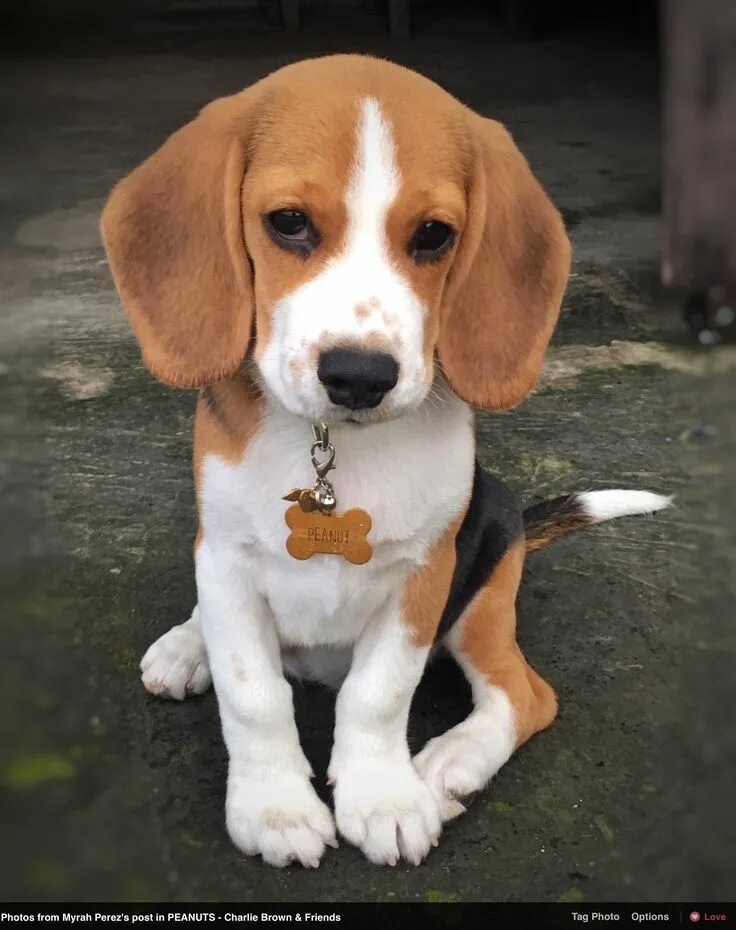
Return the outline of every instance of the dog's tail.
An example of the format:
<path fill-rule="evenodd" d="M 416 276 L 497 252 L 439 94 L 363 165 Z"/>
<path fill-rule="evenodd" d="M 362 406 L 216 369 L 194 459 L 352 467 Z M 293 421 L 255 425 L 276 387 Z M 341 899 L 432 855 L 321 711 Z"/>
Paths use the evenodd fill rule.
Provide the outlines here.
<path fill-rule="evenodd" d="M 526 540 L 526 551 L 531 552 L 558 538 L 576 530 L 622 516 L 653 513 L 669 506 L 672 501 L 670 497 L 646 491 L 613 489 L 601 491 L 580 492 L 546 501 L 526 509 L 523 514 Z"/>

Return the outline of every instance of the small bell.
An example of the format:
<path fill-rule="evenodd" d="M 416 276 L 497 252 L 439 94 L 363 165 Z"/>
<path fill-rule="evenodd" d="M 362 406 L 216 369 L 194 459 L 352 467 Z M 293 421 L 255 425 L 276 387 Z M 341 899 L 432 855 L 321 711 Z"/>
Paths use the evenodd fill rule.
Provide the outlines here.
<path fill-rule="evenodd" d="M 335 509 L 336 505 L 336 500 L 334 494 L 331 489 L 320 486 L 315 490 L 315 498 L 317 506 L 323 513 L 328 513 Z"/>

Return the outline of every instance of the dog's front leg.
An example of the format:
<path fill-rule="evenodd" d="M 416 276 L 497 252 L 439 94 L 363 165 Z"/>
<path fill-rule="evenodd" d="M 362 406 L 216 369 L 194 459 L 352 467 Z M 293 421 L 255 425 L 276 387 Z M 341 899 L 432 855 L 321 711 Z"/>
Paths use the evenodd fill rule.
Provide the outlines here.
<path fill-rule="evenodd" d="M 441 829 L 441 819 L 437 803 L 412 766 L 407 741 L 407 726 L 410 703 L 423 671 L 429 651 L 429 644 L 417 644 L 416 632 L 406 621 L 404 609 L 397 598 L 371 621 L 356 644 L 351 669 L 337 698 L 335 737 L 329 775 L 335 787 L 335 810 L 338 829 L 349 841 L 360 847 L 368 858 L 375 863 L 395 865 L 400 857 L 418 865 L 438 839 Z"/>
<path fill-rule="evenodd" d="M 268 863 L 283 867 L 293 860 L 316 868 L 327 844 L 336 845 L 333 819 L 328 808 L 318 798 L 310 782 L 312 770 L 302 751 L 294 718 L 291 688 L 283 675 L 276 626 L 267 604 L 255 589 L 243 554 L 227 547 L 212 548 L 205 538 L 198 547 L 196 557 L 199 608 L 229 759 L 226 811 L 227 827 L 233 842 L 248 855 L 261 854 Z"/>

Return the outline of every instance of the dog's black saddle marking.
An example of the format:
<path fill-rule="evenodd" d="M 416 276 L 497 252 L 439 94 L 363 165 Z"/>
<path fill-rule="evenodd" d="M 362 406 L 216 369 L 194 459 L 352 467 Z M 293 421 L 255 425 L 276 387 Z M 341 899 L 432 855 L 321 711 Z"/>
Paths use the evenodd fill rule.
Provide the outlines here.
<path fill-rule="evenodd" d="M 472 491 L 467 511 L 456 538 L 456 549 L 457 561 L 447 602 L 435 638 L 440 639 L 450 630 L 478 591 L 487 581 L 509 547 L 523 535 L 524 529 L 521 505 L 513 491 L 492 475 L 484 471 L 476 461 Z"/>

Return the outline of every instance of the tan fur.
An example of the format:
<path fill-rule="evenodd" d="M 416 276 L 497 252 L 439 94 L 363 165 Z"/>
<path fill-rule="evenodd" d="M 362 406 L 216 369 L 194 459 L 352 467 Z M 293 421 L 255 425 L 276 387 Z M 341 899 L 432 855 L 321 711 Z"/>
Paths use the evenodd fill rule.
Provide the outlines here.
<path fill-rule="evenodd" d="M 195 489 L 200 494 L 202 462 L 207 455 L 214 455 L 228 462 L 236 462 L 242 459 L 248 445 L 259 429 L 262 417 L 262 397 L 257 387 L 246 373 L 240 373 L 231 379 L 208 387 L 201 392 L 197 404 L 194 427 L 194 467 Z"/>
<path fill-rule="evenodd" d="M 297 383 L 302 379 L 305 371 L 305 363 L 303 359 L 296 357 L 289 360 L 289 371 Z"/>
<path fill-rule="evenodd" d="M 173 134 L 161 148 L 114 188 L 102 215 L 102 234 L 118 292 L 138 338 L 146 364 L 161 380 L 180 386 L 198 386 L 231 375 L 244 357 L 251 331 L 253 307 L 251 276 L 242 243 L 242 218 L 239 195 L 246 157 L 240 129 L 249 123 L 253 97 L 251 90 L 216 102 L 205 108 L 198 118 Z"/>
<path fill-rule="evenodd" d="M 401 176 L 400 190 L 387 218 L 390 260 L 427 307 L 424 353 L 428 371 L 436 352 L 452 388 L 467 401 L 493 410 L 517 404 L 533 386 L 559 307 L 569 265 L 569 246 L 559 217 L 507 133 L 498 123 L 479 117 L 426 78 L 396 65 L 364 56 L 333 56 L 289 65 L 239 94 L 213 102 L 114 189 L 102 218 L 103 235 L 117 286 L 150 368 L 161 379 L 180 386 L 202 386 L 231 376 L 244 358 L 253 330 L 258 358 L 270 335 L 270 313 L 278 300 L 319 273 L 344 244 L 348 224 L 344 196 L 353 164 L 360 100 L 375 96 L 390 126 Z M 319 248 L 307 259 L 278 248 L 264 230 L 263 215 L 284 208 L 306 210 L 320 234 Z M 406 247 L 419 223 L 429 218 L 447 222 L 459 232 L 457 245 L 435 263 L 416 265 Z"/>
<path fill-rule="evenodd" d="M 418 648 L 430 645 L 433 641 L 446 604 L 456 563 L 455 540 L 464 514 L 447 528 L 431 549 L 423 566 L 409 576 L 404 589 L 401 606 L 402 622 L 412 630 L 413 641 Z"/>
<path fill-rule="evenodd" d="M 535 551 L 547 545 L 551 542 L 576 530 L 584 528 L 588 526 L 593 522 L 590 517 L 585 514 L 581 514 L 577 519 L 573 520 L 568 519 L 564 524 L 551 524 L 544 526 L 535 527 L 534 535 L 526 538 L 525 548 L 527 553 Z"/>
<path fill-rule="evenodd" d="M 451 387 L 467 401 L 487 409 L 501 409 L 518 405 L 534 386 L 558 314 L 570 267 L 570 246 L 560 217 L 540 186 L 507 131 L 497 122 L 472 115 L 471 122 L 478 147 L 468 203 L 469 213 L 443 305 L 438 354 Z"/>
<path fill-rule="evenodd" d="M 549 725 L 556 715 L 557 705 L 554 691 L 527 663 L 516 641 L 516 613 L 515 604 L 524 561 L 525 545 L 523 537 L 507 551 L 493 572 L 490 579 L 469 605 L 462 617 L 457 649 L 488 682 L 503 689 L 513 705 L 517 730 L 517 747 L 535 733 Z"/>
<path fill-rule="evenodd" d="M 360 341 L 360 345 L 355 347 L 374 352 L 391 353 L 391 341 L 387 336 L 379 331 L 369 331 Z"/>

